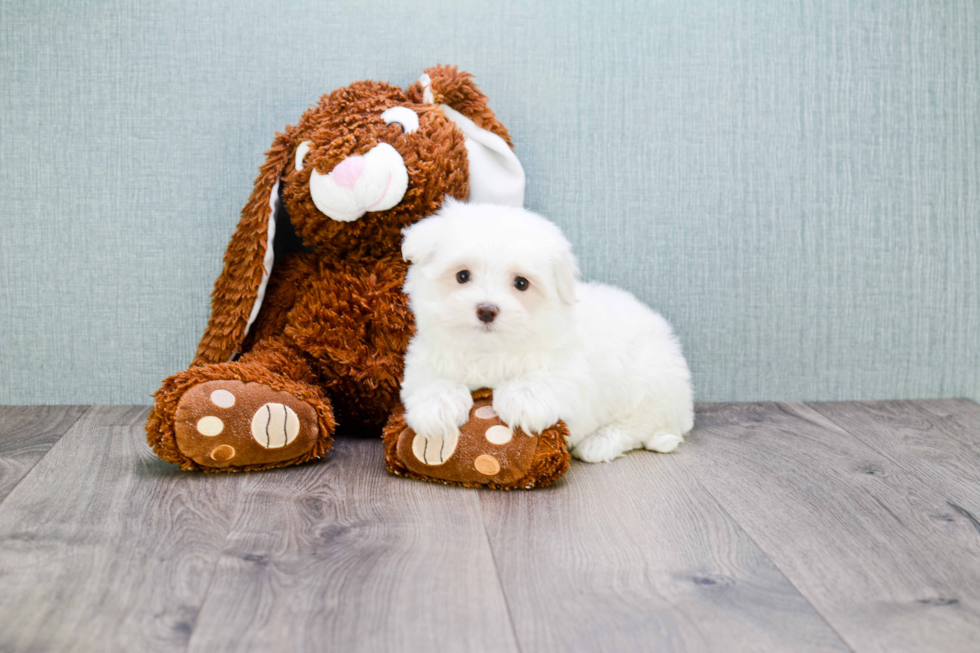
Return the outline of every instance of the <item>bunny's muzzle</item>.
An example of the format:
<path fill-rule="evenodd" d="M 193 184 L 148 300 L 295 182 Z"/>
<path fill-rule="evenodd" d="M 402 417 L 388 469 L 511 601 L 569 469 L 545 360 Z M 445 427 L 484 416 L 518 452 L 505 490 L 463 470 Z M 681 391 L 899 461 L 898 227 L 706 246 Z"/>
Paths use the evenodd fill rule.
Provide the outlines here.
<path fill-rule="evenodd" d="M 367 213 L 387 210 L 397 205 L 403 199 L 408 183 L 408 173 L 402 157 L 394 147 L 386 143 L 380 143 L 362 156 L 349 156 L 336 165 L 330 173 L 323 175 L 313 169 L 309 181 L 311 197 L 318 210 L 331 219 L 342 222 L 352 222 Z"/>

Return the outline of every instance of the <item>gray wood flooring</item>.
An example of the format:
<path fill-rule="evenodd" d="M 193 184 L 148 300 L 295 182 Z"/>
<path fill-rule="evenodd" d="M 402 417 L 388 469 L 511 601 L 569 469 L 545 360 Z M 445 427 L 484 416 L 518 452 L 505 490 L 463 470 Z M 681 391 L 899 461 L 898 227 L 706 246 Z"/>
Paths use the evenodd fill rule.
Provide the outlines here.
<path fill-rule="evenodd" d="M 551 489 L 506 493 L 460 489 L 390 477 L 384 472 L 380 440 L 342 439 L 324 461 L 272 472 L 214 475 L 182 472 L 152 456 L 143 439 L 144 407 L 0 407 L 0 652 L 37 651 L 723 651 L 980 651 L 980 406 L 966 399 L 863 403 L 709 404 L 699 406 L 696 430 L 674 455 L 637 452 L 608 465 L 574 464 L 567 476 Z"/>

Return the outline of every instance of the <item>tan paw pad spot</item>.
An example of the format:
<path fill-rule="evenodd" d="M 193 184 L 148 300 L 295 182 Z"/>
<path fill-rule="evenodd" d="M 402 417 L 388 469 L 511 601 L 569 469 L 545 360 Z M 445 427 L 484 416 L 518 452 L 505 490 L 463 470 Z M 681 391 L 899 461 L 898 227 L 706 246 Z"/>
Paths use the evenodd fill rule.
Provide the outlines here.
<path fill-rule="evenodd" d="M 492 456 L 484 454 L 477 457 L 474 462 L 474 466 L 479 473 L 488 476 L 492 476 L 498 473 L 501 468 L 500 463 Z"/>
<path fill-rule="evenodd" d="M 425 464 L 426 460 L 425 456 L 425 452 L 427 441 L 425 437 L 420 434 L 415 434 L 412 443 L 412 451 L 416 459 Z"/>
<path fill-rule="evenodd" d="M 231 445 L 220 445 L 211 451 L 210 455 L 213 460 L 220 462 L 231 460 L 235 455 L 236 451 Z"/>
<path fill-rule="evenodd" d="M 511 440 L 513 435 L 511 429 L 502 425 L 496 425 L 491 427 L 485 432 L 485 436 L 488 442 L 498 445 L 503 445 L 507 443 Z"/>
<path fill-rule="evenodd" d="M 488 420 L 495 418 L 497 415 L 492 406 L 493 405 L 486 405 L 478 408 L 474 413 L 479 419 Z"/>
<path fill-rule="evenodd" d="M 220 418 L 213 416 L 206 416 L 197 421 L 196 427 L 197 431 L 202 435 L 211 437 L 219 435 L 224 430 L 224 423 Z"/>
<path fill-rule="evenodd" d="M 298 416 L 292 408 L 281 403 L 270 402 L 263 405 L 254 414 L 251 423 L 251 432 L 253 437 L 258 444 L 266 449 L 281 448 L 286 446 L 295 440 L 300 430 L 300 422 Z"/>
<path fill-rule="evenodd" d="M 234 406 L 236 400 L 235 395 L 227 390 L 221 389 L 217 389 L 210 394 L 210 399 L 213 404 L 221 408 L 229 408 Z"/>
<path fill-rule="evenodd" d="M 412 452 L 416 459 L 428 466 L 438 466 L 447 462 L 452 456 L 456 449 L 459 442 L 459 433 L 444 436 L 427 438 L 419 434 L 415 434 L 412 444 Z"/>

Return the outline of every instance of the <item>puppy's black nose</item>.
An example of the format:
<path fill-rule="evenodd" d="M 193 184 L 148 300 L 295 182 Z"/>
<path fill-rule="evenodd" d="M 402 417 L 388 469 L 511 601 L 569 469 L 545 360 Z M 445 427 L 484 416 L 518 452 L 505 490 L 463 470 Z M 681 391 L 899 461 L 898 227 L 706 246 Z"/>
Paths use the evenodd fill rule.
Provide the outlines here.
<path fill-rule="evenodd" d="M 477 306 L 476 312 L 479 319 L 480 320 L 485 323 L 489 323 L 493 321 L 500 311 L 495 305 L 485 303 Z"/>

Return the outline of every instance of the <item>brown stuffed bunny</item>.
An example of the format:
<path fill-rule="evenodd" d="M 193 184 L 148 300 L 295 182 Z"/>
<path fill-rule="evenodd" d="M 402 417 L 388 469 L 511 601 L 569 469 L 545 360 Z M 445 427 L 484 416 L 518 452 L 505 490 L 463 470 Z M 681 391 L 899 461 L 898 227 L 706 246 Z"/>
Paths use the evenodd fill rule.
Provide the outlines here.
<path fill-rule="evenodd" d="M 164 380 L 147 423 L 148 442 L 159 456 L 186 469 L 233 471 L 283 467 L 319 457 L 330 448 L 336 424 L 379 431 L 397 406 L 405 350 L 414 326 L 402 288 L 407 266 L 400 256 L 401 229 L 436 211 L 446 197 L 522 205 L 525 174 L 513 153 L 507 129 L 497 120 L 469 75 L 447 66 L 436 66 L 405 90 L 379 82 L 358 82 L 326 95 L 294 125 L 276 137 L 224 257 L 224 269 L 214 286 L 211 317 L 191 367 Z"/>

